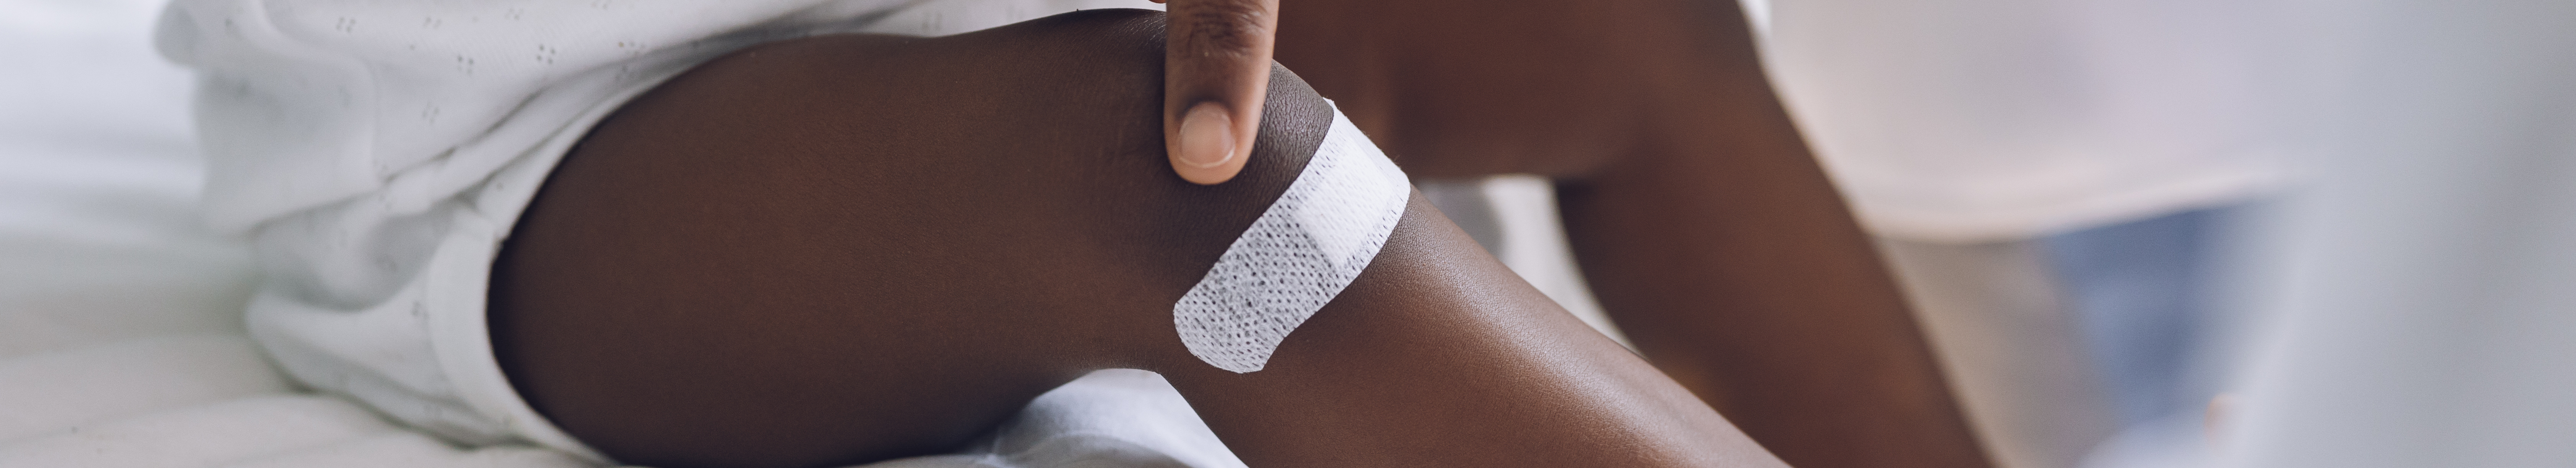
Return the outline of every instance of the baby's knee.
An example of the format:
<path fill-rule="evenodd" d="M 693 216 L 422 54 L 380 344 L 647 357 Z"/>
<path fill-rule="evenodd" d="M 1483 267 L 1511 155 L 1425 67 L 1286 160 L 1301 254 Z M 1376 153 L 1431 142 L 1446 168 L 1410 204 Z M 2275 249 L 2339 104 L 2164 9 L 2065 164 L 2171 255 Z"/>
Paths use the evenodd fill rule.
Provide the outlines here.
<path fill-rule="evenodd" d="M 952 37 L 826 36 L 761 46 L 708 63 L 629 102 L 566 155 L 522 219 L 496 269 L 492 319 L 516 385 L 549 416 L 601 449 L 636 462 L 726 459 L 841 461 L 935 449 L 970 438 L 1035 395 L 1088 367 L 1134 365 L 1143 347 L 1173 348 L 1172 304 L 1295 179 L 1333 122 L 1330 106 L 1291 74 L 1277 70 L 1252 158 L 1236 181 L 1210 186 L 1187 183 L 1170 171 L 1161 138 L 1162 57 L 1158 13 L 1083 12 Z M 817 429 L 806 439 L 739 438 L 699 431 L 708 421 Z M 722 385 L 672 386 L 686 376 L 721 376 Z"/>

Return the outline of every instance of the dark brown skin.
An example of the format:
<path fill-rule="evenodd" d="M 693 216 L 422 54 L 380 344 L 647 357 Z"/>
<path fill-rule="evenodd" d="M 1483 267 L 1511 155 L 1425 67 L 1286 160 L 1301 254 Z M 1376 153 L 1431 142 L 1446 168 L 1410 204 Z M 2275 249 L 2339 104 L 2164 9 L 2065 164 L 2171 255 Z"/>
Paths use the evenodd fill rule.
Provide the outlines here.
<path fill-rule="evenodd" d="M 1415 177 L 1458 177 L 1531 172 L 1559 180 L 1559 203 L 1578 262 L 1601 305 L 1645 356 L 1783 459 L 1800 468 L 1989 466 L 1890 275 L 1809 152 L 1766 80 L 1751 33 L 1735 2 L 1668 0 L 1569 2 L 1549 0 L 1421 1 L 1294 0 L 1283 6 L 1275 57 L 1339 106 Z"/>
<path fill-rule="evenodd" d="M 1155 27 L 1072 24 L 1053 21 L 954 39 L 828 38 L 778 44 L 720 60 L 631 104 L 566 160 L 496 268 L 493 323 L 506 368 L 542 411 L 623 461 L 668 466 L 795 466 L 945 450 L 1083 369 L 1121 365 L 1165 371 L 1236 451 L 1255 464 L 1635 466 L 1597 451 L 1652 458 L 1676 451 L 1760 461 L 1722 421 L 1712 426 L 1598 342 L 1419 205 L 1370 274 L 1290 339 L 1269 371 L 1232 377 L 1176 352 L 1167 306 L 1287 181 L 1321 131 L 1302 82 L 1276 79 L 1245 180 L 1183 189 L 1158 152 L 1160 61 L 1144 64 Z M 1558 177 L 1571 236 L 1598 297 L 1649 358 L 1779 456 L 1803 467 L 1986 466 L 1890 279 L 1771 95 L 1738 12 L 1727 2 L 1376 2 L 1299 0 L 1281 20 L 1277 58 L 1312 81 L 1417 177 L 1536 173 Z M 1568 402 L 1627 401 L 1566 416 L 1507 408 L 1561 408 Z M 1460 422 L 1499 414 L 1529 420 L 1479 425 L 1506 435 L 1465 432 Z M 1044 230 L 1102 231 L 1084 242 L 1032 240 Z M 1144 109 L 1133 123 L 1113 118 L 1124 105 Z M 1398 321 L 1333 329 L 1345 320 Z M 1484 369 L 1451 379 L 1439 369 Z M 1068 268 L 1086 283 L 1060 285 Z"/>
<path fill-rule="evenodd" d="M 1234 375 L 1188 356 L 1171 326 L 1170 306 L 1295 176 L 1329 124 L 1328 106 L 1292 74 L 1275 69 L 1258 145 L 1236 180 L 1208 187 L 1174 176 L 1162 154 L 1160 16 L 1130 10 L 1081 12 L 946 39 L 829 36 L 769 44 L 706 64 L 629 103 L 568 154 L 519 225 L 495 268 L 492 316 L 496 351 L 521 394 L 569 433 L 622 462 L 670 468 L 835 466 L 956 449 L 1040 393 L 1093 369 L 1128 366 L 1163 372 L 1237 454 L 1254 466 L 1784 466 L 1680 386 L 1568 315 L 1496 262 L 1418 197 L 1370 269 L 1286 341 L 1264 371 Z"/>

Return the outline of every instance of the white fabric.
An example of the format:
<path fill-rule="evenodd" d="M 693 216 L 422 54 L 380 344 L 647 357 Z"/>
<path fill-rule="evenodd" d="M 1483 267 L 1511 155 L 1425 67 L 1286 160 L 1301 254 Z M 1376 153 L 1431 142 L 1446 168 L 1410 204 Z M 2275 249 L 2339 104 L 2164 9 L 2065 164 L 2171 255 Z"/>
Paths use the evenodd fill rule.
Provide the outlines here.
<path fill-rule="evenodd" d="M 37 435 L 88 422 L 117 418 L 156 408 L 181 407 L 289 391 L 285 379 L 264 360 L 248 341 L 237 335 L 186 335 L 137 339 L 0 360 L 0 381 L 15 384 L 0 387 L 0 400 L 10 404 L 0 408 L 0 440 Z"/>
<path fill-rule="evenodd" d="M 2276 176 L 2265 159 L 2276 133 L 2268 130 L 2269 95 L 2253 90 L 2263 55 L 2247 13 L 2255 3 L 2224 0 L 2118 0 L 2073 2 L 2056 0 L 1779 0 L 1769 3 L 1765 53 L 1777 85 L 1823 162 L 1868 228 L 1881 235 L 1918 241 L 1977 242 L 2016 239 L 2229 202 L 2265 189 Z"/>
<path fill-rule="evenodd" d="M 2276 227 L 2255 251 L 2273 254 L 2258 277 L 2269 281 L 2259 310 L 2272 314 L 2264 324 L 2219 448 L 2222 466 L 2277 468 L 2483 467 L 2524 468 L 2576 466 L 2576 86 L 2576 12 L 2576 2 L 2382 0 L 2322 2 L 2292 1 L 2282 26 L 2301 35 L 2315 75 L 2339 78 L 2312 83 L 2314 151 L 2297 161 L 2307 180 L 2279 204 Z"/>
<path fill-rule="evenodd" d="M 80 426 L 78 431 L 53 434 L 15 441 L 0 451 L 0 459 L 22 466 L 82 466 L 169 467 L 192 466 L 196 460 L 233 460 L 270 452 L 328 443 L 347 436 L 394 432 L 394 427 L 347 401 L 317 396 L 262 396 Z M 170 435 L 219 431 L 255 420 L 260 429 L 225 438 L 178 438 Z"/>
<path fill-rule="evenodd" d="M 1175 389 L 1159 373 L 1130 369 L 1109 369 L 1093 373 L 1039 397 L 999 431 L 960 454 L 917 458 L 872 464 L 867 468 L 939 467 L 944 468 L 1137 467 L 1202 468 L 1240 468 L 1246 465 L 1221 443 Z"/>
<path fill-rule="evenodd" d="M 1192 354 L 1210 365 L 1238 373 L 1260 371 L 1284 338 L 1334 298 L 1371 263 L 1404 212 L 1412 191 L 1408 177 L 1336 109 L 1324 140 L 1292 184 L 1227 249 L 1205 275 L 1173 307 L 1173 318 L 1179 338 Z"/>

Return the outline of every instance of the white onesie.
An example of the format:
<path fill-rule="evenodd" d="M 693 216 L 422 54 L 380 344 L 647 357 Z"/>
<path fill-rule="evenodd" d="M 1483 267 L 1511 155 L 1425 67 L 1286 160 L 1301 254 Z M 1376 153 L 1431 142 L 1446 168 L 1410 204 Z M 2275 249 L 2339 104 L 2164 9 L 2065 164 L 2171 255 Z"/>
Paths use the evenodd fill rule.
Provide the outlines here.
<path fill-rule="evenodd" d="M 756 43 L 827 33 L 953 34 L 1084 8 L 1157 7 L 1139 0 L 657 0 L 366 2 L 298 0 L 177 0 L 164 11 L 156 43 L 164 55 L 198 71 L 197 122 L 210 167 L 203 206 L 213 227 L 252 239 L 266 280 L 248 310 L 251 332 L 291 374 L 318 389 L 350 395 L 399 420 L 471 446 L 522 440 L 602 459 L 535 413 L 518 397 L 495 363 L 484 322 L 488 275 L 497 247 L 560 156 L 598 120 L 629 98 L 701 62 Z"/>

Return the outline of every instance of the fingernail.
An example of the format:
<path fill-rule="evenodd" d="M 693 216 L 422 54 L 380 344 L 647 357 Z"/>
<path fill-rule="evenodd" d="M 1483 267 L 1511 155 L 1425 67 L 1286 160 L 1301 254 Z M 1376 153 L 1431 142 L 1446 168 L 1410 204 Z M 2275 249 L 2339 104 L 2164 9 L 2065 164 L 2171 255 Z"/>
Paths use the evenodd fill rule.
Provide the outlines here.
<path fill-rule="evenodd" d="M 1178 161 L 1186 165 L 1199 168 L 1212 168 L 1227 163 L 1234 155 L 1236 144 L 1230 117 L 1223 107 L 1213 101 L 1195 105 L 1185 114 L 1179 129 L 1180 152 L 1173 157 Z"/>

